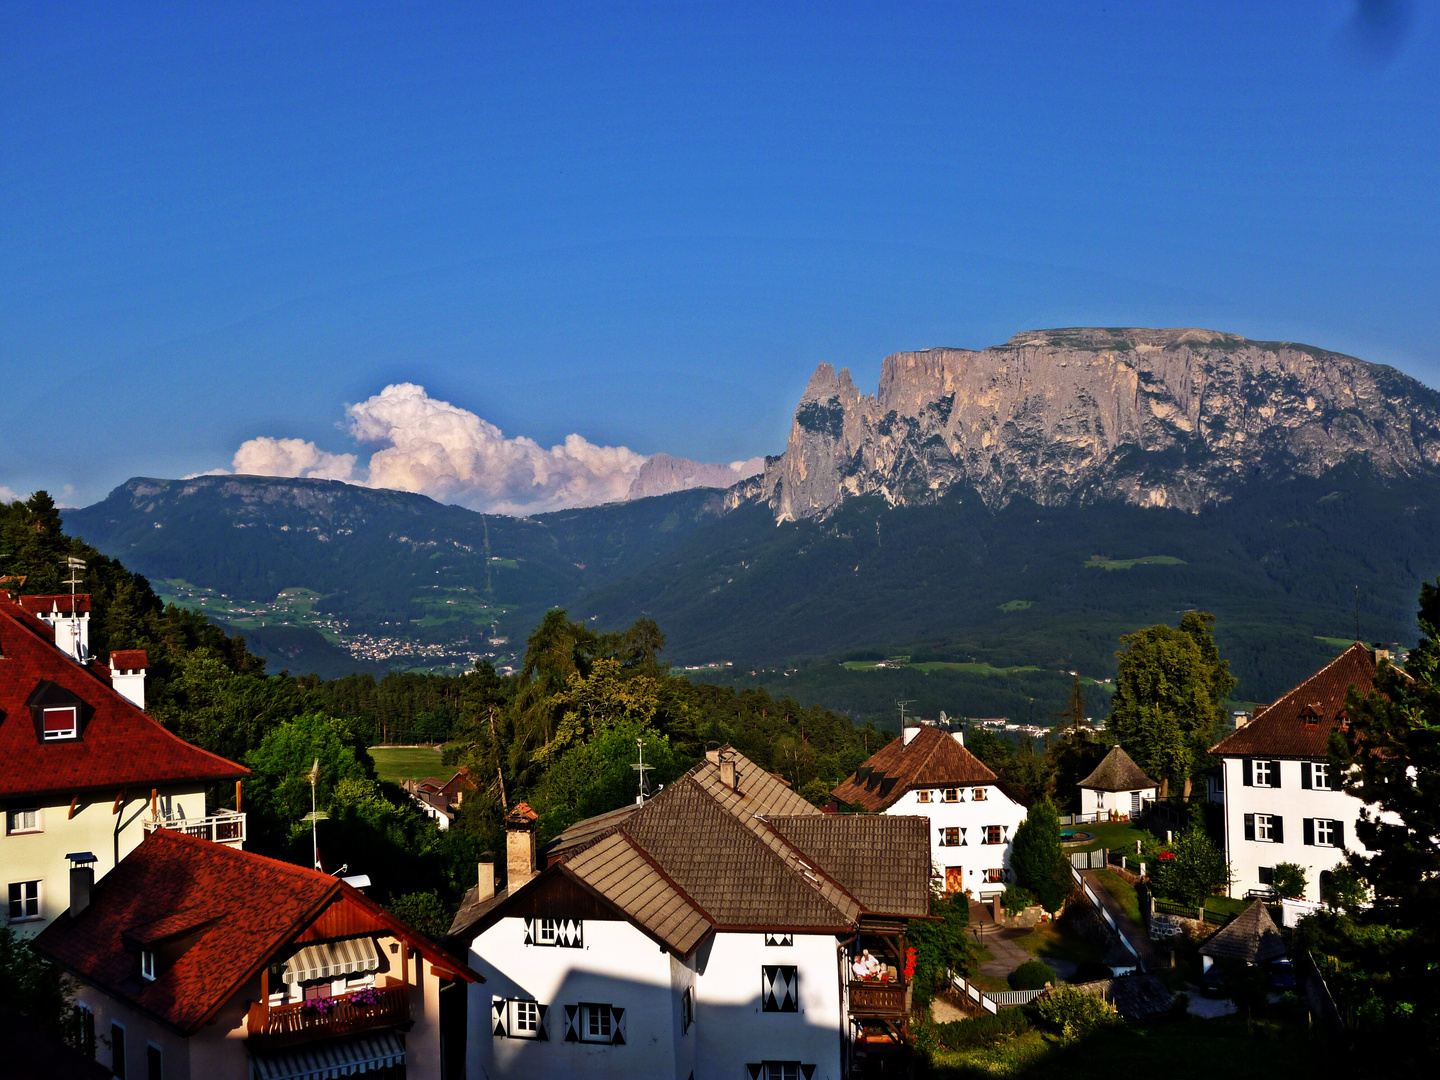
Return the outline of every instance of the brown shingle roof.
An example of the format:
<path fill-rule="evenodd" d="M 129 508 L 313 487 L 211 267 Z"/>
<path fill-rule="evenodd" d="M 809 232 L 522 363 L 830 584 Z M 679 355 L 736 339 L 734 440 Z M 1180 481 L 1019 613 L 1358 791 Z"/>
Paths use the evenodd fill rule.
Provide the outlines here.
<path fill-rule="evenodd" d="M 1262 901 L 1257 900 L 1233 921 L 1208 939 L 1199 950 L 1202 955 L 1217 959 L 1231 959 L 1254 963 L 1263 963 L 1286 955 L 1287 949 L 1281 936 Z"/>
<path fill-rule="evenodd" d="M 852 775 L 835 788 L 833 794 L 842 804 L 871 812 L 881 811 L 896 802 L 906 791 L 920 787 L 964 786 L 997 783 L 997 776 L 954 738 L 934 727 L 922 726 L 907 745 L 900 739 L 893 740 L 874 754 Z"/>
<path fill-rule="evenodd" d="M 1080 782 L 1079 787 L 1111 792 L 1130 791 L 1158 787 L 1157 783 L 1146 774 L 1119 745 L 1113 747 L 1102 761 L 1090 775 Z"/>
<path fill-rule="evenodd" d="M 1252 722 L 1222 739 L 1210 752 L 1221 757 L 1325 758 L 1328 754 L 1328 739 L 1342 719 L 1346 693 L 1352 684 L 1363 694 L 1374 689 L 1376 666 L 1373 653 L 1357 641 L 1332 662 L 1268 707 L 1257 712 Z"/>
<path fill-rule="evenodd" d="M 922 918 L 929 911 L 931 864 L 929 849 L 929 819 L 919 816 L 845 815 L 833 816 L 774 817 L 767 820 L 770 825 L 859 901 L 869 913 Z"/>
<path fill-rule="evenodd" d="M 612 833 L 565 864 L 566 868 L 621 909 L 632 919 L 647 928 L 678 955 L 688 955 L 711 930 L 711 922 L 706 913 L 651 864 L 630 838 L 618 833 Z"/>

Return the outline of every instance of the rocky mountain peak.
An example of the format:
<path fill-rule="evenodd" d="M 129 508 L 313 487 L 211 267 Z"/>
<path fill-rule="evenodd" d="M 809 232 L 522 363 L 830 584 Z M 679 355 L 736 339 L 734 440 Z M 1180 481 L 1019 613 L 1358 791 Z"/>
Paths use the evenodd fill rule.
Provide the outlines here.
<path fill-rule="evenodd" d="M 1352 457 L 1364 457 L 1381 476 L 1440 469 L 1440 395 L 1394 369 L 1298 343 L 1252 341 L 1236 335 L 1195 328 L 1062 328 L 1024 332 L 983 351 L 941 347 L 886 356 L 877 393 L 861 395 L 847 371 L 819 364 L 798 405 L 786 449 L 744 493 L 766 499 L 780 521 L 824 515 L 850 495 L 879 494 L 895 505 L 934 501 L 956 486 L 973 489 L 992 507 L 1022 496 L 1044 505 L 1113 501 L 1193 510 L 1230 498 L 1238 485 L 1256 479 L 1316 476 Z"/>

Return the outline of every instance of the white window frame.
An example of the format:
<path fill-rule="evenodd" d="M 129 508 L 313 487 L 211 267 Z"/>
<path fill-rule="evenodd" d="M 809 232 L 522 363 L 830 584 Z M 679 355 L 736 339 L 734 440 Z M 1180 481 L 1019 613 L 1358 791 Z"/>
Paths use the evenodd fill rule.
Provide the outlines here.
<path fill-rule="evenodd" d="M 1314 844 L 1319 846 L 1336 848 L 1342 846 L 1336 842 L 1336 825 L 1341 823 L 1336 819 L 1327 819 L 1315 818 L 1313 828 Z"/>
<path fill-rule="evenodd" d="M 1252 786 L 1262 788 L 1271 788 L 1275 787 L 1272 767 L 1275 763 L 1268 759 L 1255 759 L 1252 766 Z M 1257 822 L 1257 837 L 1258 835 L 1258 820 Z"/>
<path fill-rule="evenodd" d="M 78 735 L 78 706 L 71 705 L 42 707 L 42 741 L 61 741 L 75 739 Z M 69 728 L 59 728 L 53 731 L 48 728 L 47 723 L 48 716 L 55 713 L 68 713 L 70 722 Z"/>
<path fill-rule="evenodd" d="M 1330 783 L 1330 770 L 1328 762 L 1317 762 L 1311 764 L 1311 783 L 1312 789 L 1325 791 L 1334 790 Z"/>
<path fill-rule="evenodd" d="M 538 1039 L 540 1035 L 540 1015 L 538 1002 L 526 999 L 513 999 L 506 1003 L 510 1012 L 507 1035 L 512 1038 L 527 1039 Z"/>
<path fill-rule="evenodd" d="M 612 1005 L 607 1004 L 581 1002 L 579 1014 L 579 1037 L 581 1042 L 612 1044 L 614 1040 L 615 1028 Z M 592 1025 L 598 1029 L 592 1033 Z"/>
<path fill-rule="evenodd" d="M 140 954 L 140 965 L 142 978 L 148 981 L 155 981 L 157 976 L 156 955 L 152 950 L 142 950 Z"/>
<path fill-rule="evenodd" d="M 535 923 L 535 944 L 541 946 L 555 946 L 558 939 L 558 932 L 559 920 L 550 918 L 536 918 Z"/>
<path fill-rule="evenodd" d="M 800 1062 L 789 1062 L 767 1061 L 763 1063 L 763 1080 L 801 1080 Z"/>
<path fill-rule="evenodd" d="M 1273 835 L 1273 822 L 1276 815 L 1256 813 L 1254 817 L 1255 842 L 1268 843 L 1276 842 Z"/>
<path fill-rule="evenodd" d="M 6 835 L 16 835 L 43 832 L 43 821 L 42 808 L 37 805 L 6 808 Z M 21 815 L 33 815 L 33 824 L 21 824 Z"/>
<path fill-rule="evenodd" d="M 44 896 L 43 879 L 7 883 L 7 908 L 8 920 L 11 924 L 38 920 L 43 918 L 43 900 Z M 16 903 L 20 903 L 22 913 L 27 905 L 33 905 L 35 911 L 31 914 L 15 915 L 13 910 Z M 20 897 L 18 901 L 12 898 L 11 893 L 17 885 L 21 887 Z M 26 895 L 25 886 L 34 886 L 33 895 Z"/>

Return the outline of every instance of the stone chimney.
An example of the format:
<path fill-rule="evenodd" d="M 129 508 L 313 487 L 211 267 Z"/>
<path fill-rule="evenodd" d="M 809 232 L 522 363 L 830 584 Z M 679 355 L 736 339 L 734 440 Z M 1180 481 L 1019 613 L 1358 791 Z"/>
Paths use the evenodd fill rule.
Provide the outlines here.
<path fill-rule="evenodd" d="M 507 848 L 507 891 L 513 893 L 526 882 L 535 876 L 538 870 L 537 845 L 535 824 L 538 816 L 525 802 L 518 804 L 505 819 Z"/>
<path fill-rule="evenodd" d="M 110 653 L 109 663 L 112 688 L 141 710 L 145 709 L 145 680 L 148 663 L 148 656 L 145 650 L 115 650 Z"/>
<path fill-rule="evenodd" d="M 728 789 L 736 790 L 737 784 L 737 777 L 736 764 L 733 758 L 722 758 L 719 762 L 719 775 L 721 784 Z"/>
<path fill-rule="evenodd" d="M 1382 661 L 1391 659 L 1391 650 L 1388 643 L 1382 642 L 1377 642 L 1373 644 L 1374 661 L 1377 665 Z"/>
<path fill-rule="evenodd" d="M 496 878 L 493 852 L 485 852 L 478 863 L 478 880 L 477 901 L 484 901 L 494 897 L 496 889 Z"/>
<path fill-rule="evenodd" d="M 70 861 L 70 899 L 69 912 L 72 919 L 77 917 L 89 907 L 95 882 L 95 865 L 97 860 L 93 853 L 87 851 L 67 854 L 66 858 Z"/>
<path fill-rule="evenodd" d="M 720 753 L 719 749 L 707 749 L 706 754 L 706 759 L 711 763 L 718 765 L 720 760 Z"/>

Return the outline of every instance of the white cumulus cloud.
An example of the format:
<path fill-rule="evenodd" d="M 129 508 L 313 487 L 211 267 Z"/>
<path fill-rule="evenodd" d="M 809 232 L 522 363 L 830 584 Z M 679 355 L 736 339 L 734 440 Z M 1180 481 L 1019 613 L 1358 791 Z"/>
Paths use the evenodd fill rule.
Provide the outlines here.
<path fill-rule="evenodd" d="M 658 455 L 652 458 L 621 446 L 598 446 L 576 433 L 548 449 L 526 436 L 507 438 L 500 428 L 464 408 L 430 397 L 421 385 L 403 383 L 390 385 L 366 400 L 346 407 L 346 429 L 357 442 L 377 447 L 364 467 L 355 454 L 332 454 L 302 439 L 261 437 L 245 441 L 231 462 L 234 473 L 331 479 L 377 487 L 410 491 L 487 512 L 523 514 L 613 502 L 697 486 L 727 486 L 763 469 L 764 459 L 709 465 Z"/>

